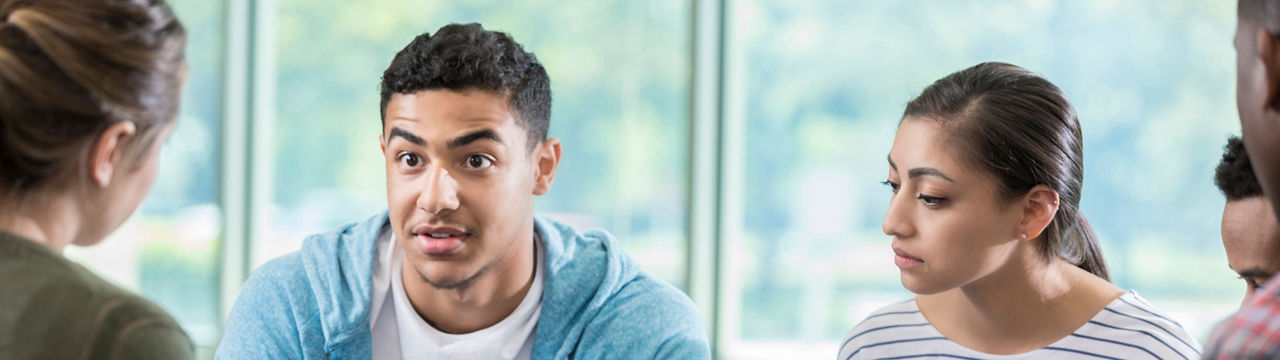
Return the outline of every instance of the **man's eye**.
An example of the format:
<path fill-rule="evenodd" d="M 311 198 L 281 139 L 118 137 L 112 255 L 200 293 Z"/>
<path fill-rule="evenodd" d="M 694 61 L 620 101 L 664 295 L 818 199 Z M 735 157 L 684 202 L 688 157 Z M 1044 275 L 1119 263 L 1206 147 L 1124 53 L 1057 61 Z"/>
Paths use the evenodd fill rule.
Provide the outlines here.
<path fill-rule="evenodd" d="M 399 156 L 400 163 L 404 166 L 409 167 L 416 167 L 421 163 L 421 159 L 417 155 L 409 153 L 406 153 Z"/>
<path fill-rule="evenodd" d="M 1252 278 L 1253 282 L 1252 284 L 1255 289 L 1260 288 L 1264 286 L 1270 281 L 1271 277 L 1272 276 L 1269 276 L 1264 278 L 1260 277 L 1256 278 Z"/>
<path fill-rule="evenodd" d="M 1246 287 L 1251 290 L 1257 290 L 1261 288 L 1265 283 L 1266 279 L 1260 279 L 1250 276 L 1246 277 L 1246 276 L 1237 277 L 1241 279 L 1246 283 Z"/>
<path fill-rule="evenodd" d="M 492 165 L 493 160 L 481 154 L 472 154 L 467 157 L 464 163 L 466 167 L 474 169 L 479 169 L 486 168 Z"/>

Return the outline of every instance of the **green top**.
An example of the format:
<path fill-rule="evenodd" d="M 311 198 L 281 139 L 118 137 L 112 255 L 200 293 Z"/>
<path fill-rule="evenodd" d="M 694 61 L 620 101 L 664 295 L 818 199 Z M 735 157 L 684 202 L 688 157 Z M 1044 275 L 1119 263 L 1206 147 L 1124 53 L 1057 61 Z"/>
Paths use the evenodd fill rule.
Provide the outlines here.
<path fill-rule="evenodd" d="M 117 287 L 42 245 L 0 230 L 0 354 L 7 359 L 192 359 L 194 345 L 172 317 L 148 300 Z"/>

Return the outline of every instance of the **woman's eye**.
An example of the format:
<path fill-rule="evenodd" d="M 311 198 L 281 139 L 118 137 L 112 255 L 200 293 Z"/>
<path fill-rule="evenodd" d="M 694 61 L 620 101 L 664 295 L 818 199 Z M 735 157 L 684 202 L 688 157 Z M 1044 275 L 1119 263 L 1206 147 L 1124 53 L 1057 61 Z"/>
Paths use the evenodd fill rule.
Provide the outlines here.
<path fill-rule="evenodd" d="M 889 186 L 892 190 L 892 191 L 895 195 L 899 190 L 900 188 L 900 184 L 896 183 L 887 180 L 882 182 L 883 185 Z"/>
<path fill-rule="evenodd" d="M 485 156 L 478 154 L 472 154 L 467 157 L 464 163 L 466 167 L 474 169 L 480 169 L 488 167 L 492 165 L 492 160 Z"/>
<path fill-rule="evenodd" d="M 409 153 L 400 154 L 399 158 L 401 165 L 412 168 L 417 166 L 421 163 L 421 159 L 417 155 Z"/>
<path fill-rule="evenodd" d="M 930 206 L 934 206 L 941 205 L 945 198 L 930 196 L 921 194 L 917 196 L 925 205 Z"/>

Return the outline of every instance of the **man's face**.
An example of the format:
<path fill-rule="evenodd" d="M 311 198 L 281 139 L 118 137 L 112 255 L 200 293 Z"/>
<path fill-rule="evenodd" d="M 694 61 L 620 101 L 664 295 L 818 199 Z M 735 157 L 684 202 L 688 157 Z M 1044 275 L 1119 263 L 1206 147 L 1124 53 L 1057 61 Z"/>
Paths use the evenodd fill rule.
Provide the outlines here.
<path fill-rule="evenodd" d="M 538 159 L 546 147 L 540 146 L 529 152 L 526 128 L 518 123 L 504 96 L 488 91 L 427 90 L 409 94 L 395 94 L 389 99 L 381 142 L 385 158 L 390 221 L 405 260 L 426 282 L 438 288 L 465 288 L 493 265 L 513 256 L 511 249 L 521 241 L 531 242 L 533 229 L 533 197 L 546 191 L 550 181 L 541 176 Z"/>
<path fill-rule="evenodd" d="M 1280 116 L 1275 105 L 1277 101 L 1271 99 L 1274 90 L 1269 79 L 1276 78 L 1278 74 L 1272 74 L 1280 69 L 1268 69 L 1264 60 L 1262 43 L 1273 44 L 1274 38 L 1268 39 L 1265 30 L 1258 24 L 1239 13 L 1234 41 L 1237 58 L 1237 104 L 1246 150 L 1251 158 L 1258 180 L 1274 206 L 1280 204 L 1280 139 Z M 1278 47 L 1271 46 L 1272 53 Z"/>
<path fill-rule="evenodd" d="M 1280 271 L 1280 226 L 1267 199 L 1261 195 L 1244 199 L 1228 201 L 1224 209 L 1221 227 L 1223 244 L 1226 251 L 1230 268 L 1239 274 L 1246 284 L 1246 301 L 1259 287 L 1263 285 L 1275 274 Z"/>

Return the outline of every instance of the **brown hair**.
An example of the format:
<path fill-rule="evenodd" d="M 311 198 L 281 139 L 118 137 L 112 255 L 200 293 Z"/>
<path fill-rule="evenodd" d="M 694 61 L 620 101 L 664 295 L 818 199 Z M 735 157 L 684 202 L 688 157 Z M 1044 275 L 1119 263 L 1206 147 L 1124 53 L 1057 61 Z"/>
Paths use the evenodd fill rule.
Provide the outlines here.
<path fill-rule="evenodd" d="M 55 182 L 84 161 L 89 146 L 106 127 L 119 121 L 132 121 L 138 130 L 126 149 L 126 162 L 135 160 L 154 144 L 158 128 L 173 122 L 177 114 L 181 87 L 185 76 L 185 30 L 164 0 L 0 0 L 0 188 L 11 196 L 43 188 Z"/>
<path fill-rule="evenodd" d="M 1058 192 L 1060 204 L 1054 218 L 1045 230 L 1040 246 L 1041 254 L 1047 259 L 1058 256 L 1104 279 L 1110 279 L 1096 236 L 1079 208 L 1083 177 L 1083 152 L 1082 135 L 1076 112 L 1061 90 L 1045 79 L 1025 69 L 1007 63 L 987 62 L 953 73 L 935 82 L 907 105 L 903 116 L 936 121 L 949 130 L 951 138 L 964 150 L 956 153 L 969 154 L 964 160 L 981 168 L 998 179 L 1002 195 L 1009 199 L 1024 195 L 1035 186 L 1042 184 Z"/>

